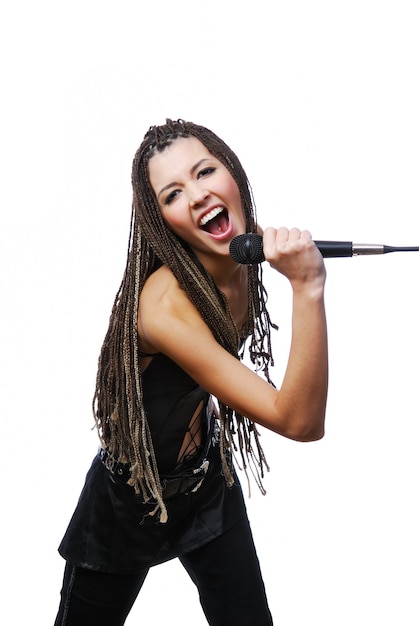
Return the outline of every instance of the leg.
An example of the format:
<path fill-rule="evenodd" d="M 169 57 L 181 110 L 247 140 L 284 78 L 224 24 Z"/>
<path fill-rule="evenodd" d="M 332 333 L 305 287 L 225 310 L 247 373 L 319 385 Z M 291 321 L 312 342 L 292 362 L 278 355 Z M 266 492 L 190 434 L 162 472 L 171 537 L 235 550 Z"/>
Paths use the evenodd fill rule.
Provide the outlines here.
<path fill-rule="evenodd" d="M 66 564 L 59 611 L 54 626 L 81 626 L 81 624 L 89 624 L 89 626 L 122 626 L 139 592 L 148 572 L 148 569 L 138 574 L 125 574 L 117 575 L 88 570 Z"/>
<path fill-rule="evenodd" d="M 202 547 L 179 558 L 199 590 L 201 604 L 209 624 L 213 626 L 272 626 L 273 622 L 268 606 L 264 586 L 248 520 L 245 519 L 225 534 Z"/>

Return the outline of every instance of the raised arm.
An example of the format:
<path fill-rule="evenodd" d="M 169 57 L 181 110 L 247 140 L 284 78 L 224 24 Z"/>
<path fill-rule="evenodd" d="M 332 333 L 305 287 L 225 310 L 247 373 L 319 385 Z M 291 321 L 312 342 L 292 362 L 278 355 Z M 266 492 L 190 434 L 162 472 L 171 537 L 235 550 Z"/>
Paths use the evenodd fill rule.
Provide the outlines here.
<path fill-rule="evenodd" d="M 308 234 L 291 231 L 286 241 L 285 232 L 266 229 L 265 234 L 265 256 L 272 266 L 289 278 L 293 291 L 292 338 L 288 365 L 281 385 L 276 390 L 261 377 L 222 348 L 214 338 L 206 323 L 180 287 L 168 268 L 162 267 L 149 278 L 141 296 L 139 314 L 139 332 L 146 352 L 162 352 L 177 363 L 204 388 L 224 403 L 265 427 L 286 437 L 302 441 L 316 440 L 323 437 L 327 390 L 327 339 L 323 295 L 325 272 L 321 256 Z"/>
<path fill-rule="evenodd" d="M 308 417 L 319 436 L 323 435 L 328 385 L 328 352 L 326 319 L 324 301 L 324 290 L 326 273 L 322 257 L 307 231 L 267 228 L 264 233 L 264 256 L 271 266 L 289 279 L 293 292 L 292 337 L 288 364 L 278 398 L 278 402 L 282 403 L 284 395 L 287 399 L 286 404 L 295 428 L 301 432 L 300 438 L 304 438 L 304 429 Z"/>

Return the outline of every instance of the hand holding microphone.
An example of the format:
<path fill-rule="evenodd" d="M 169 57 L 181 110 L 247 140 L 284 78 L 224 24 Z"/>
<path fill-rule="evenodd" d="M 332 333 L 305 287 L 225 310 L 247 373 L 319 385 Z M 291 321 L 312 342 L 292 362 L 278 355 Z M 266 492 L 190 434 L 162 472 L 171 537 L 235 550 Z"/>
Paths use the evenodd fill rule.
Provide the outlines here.
<path fill-rule="evenodd" d="M 289 229 L 285 227 L 276 228 L 268 226 L 259 240 L 261 247 L 259 251 L 274 269 L 286 277 L 295 288 L 319 286 L 323 289 L 326 276 L 325 267 L 321 255 L 315 245 L 309 232 L 305 230 L 301 231 L 297 228 Z"/>

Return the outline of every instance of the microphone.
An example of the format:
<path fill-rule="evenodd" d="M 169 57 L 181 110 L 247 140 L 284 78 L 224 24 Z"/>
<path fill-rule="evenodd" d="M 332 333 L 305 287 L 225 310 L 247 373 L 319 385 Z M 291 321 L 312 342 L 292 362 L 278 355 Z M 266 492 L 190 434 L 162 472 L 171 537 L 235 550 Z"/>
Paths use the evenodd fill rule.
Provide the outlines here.
<path fill-rule="evenodd" d="M 398 247 L 376 244 L 355 244 L 349 241 L 314 241 L 319 250 L 324 258 L 350 257 L 360 255 L 374 255 L 405 251 L 419 251 L 419 247 Z M 263 251 L 263 240 L 262 236 L 256 233 L 247 233 L 234 237 L 231 242 L 229 250 L 232 258 L 238 263 L 252 265 L 262 263 L 265 259 Z"/>

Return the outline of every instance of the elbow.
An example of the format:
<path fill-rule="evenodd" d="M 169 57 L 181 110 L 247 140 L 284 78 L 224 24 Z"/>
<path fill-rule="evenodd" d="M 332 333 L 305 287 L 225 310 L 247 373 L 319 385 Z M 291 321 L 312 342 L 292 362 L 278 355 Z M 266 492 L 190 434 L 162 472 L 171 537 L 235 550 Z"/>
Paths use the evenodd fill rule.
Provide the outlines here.
<path fill-rule="evenodd" d="M 302 436 L 298 439 L 298 441 L 303 442 L 312 442 L 321 440 L 324 436 L 325 435 L 325 431 L 324 426 L 322 427 L 312 431 L 309 433 Z"/>
<path fill-rule="evenodd" d="M 312 442 L 321 440 L 325 434 L 325 416 L 323 412 L 319 415 L 311 415 L 298 420 L 292 419 L 288 427 L 283 434 L 288 438 L 301 442 Z"/>
<path fill-rule="evenodd" d="M 287 437 L 296 441 L 306 443 L 313 442 L 321 440 L 325 436 L 325 432 L 324 428 L 319 428 L 317 429 L 313 429 L 309 431 L 305 431 L 290 433 Z"/>
<path fill-rule="evenodd" d="M 312 394 L 306 399 L 288 397 L 280 392 L 277 395 L 279 401 L 277 405 L 278 411 L 275 423 L 274 431 L 292 440 L 303 442 L 310 442 L 317 441 L 323 438 L 325 434 L 325 421 L 327 401 L 327 397 L 325 393 L 318 397 L 314 398 Z"/>

